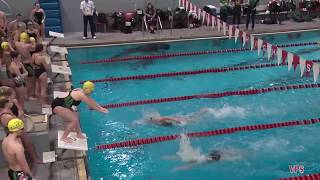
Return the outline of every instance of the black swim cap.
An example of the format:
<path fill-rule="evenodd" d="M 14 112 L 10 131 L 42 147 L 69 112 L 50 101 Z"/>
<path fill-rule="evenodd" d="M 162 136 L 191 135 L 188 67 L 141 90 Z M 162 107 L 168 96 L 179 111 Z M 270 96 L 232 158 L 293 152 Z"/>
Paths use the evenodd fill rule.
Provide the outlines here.
<path fill-rule="evenodd" d="M 221 157 L 221 153 L 219 151 L 215 150 L 214 150 L 210 152 L 209 157 L 212 161 L 219 161 Z"/>

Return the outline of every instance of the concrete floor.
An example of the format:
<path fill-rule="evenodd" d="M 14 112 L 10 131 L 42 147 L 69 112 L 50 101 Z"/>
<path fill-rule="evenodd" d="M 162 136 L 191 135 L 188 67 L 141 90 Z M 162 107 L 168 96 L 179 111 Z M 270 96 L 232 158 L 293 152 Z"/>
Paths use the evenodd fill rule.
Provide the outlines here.
<path fill-rule="evenodd" d="M 55 44 L 68 47 L 79 46 L 101 45 L 110 44 L 117 44 L 135 42 L 140 42 L 162 40 L 166 40 L 187 39 L 191 38 L 212 37 L 216 37 L 223 36 L 223 32 L 219 32 L 215 29 L 213 30 L 209 27 L 203 26 L 203 27 L 192 29 L 183 29 L 163 30 L 154 34 L 146 33 L 139 31 L 135 31 L 130 34 L 126 34 L 118 32 L 97 33 L 97 39 L 92 39 L 82 40 L 82 32 L 66 33 L 64 39 L 58 39 L 54 41 L 54 45 Z M 291 31 L 298 30 L 319 29 L 320 25 L 320 19 L 315 19 L 310 22 L 304 22 L 284 21 L 282 25 L 276 24 L 273 25 L 257 24 L 253 33 L 254 34 Z M 246 25 L 241 24 L 240 29 L 244 29 Z"/>

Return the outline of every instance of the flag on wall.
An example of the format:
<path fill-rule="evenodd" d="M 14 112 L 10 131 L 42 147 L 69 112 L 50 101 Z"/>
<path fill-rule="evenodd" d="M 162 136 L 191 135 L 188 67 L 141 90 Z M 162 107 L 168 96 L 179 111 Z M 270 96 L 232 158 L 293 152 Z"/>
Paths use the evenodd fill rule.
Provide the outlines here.
<path fill-rule="evenodd" d="M 225 22 L 221 23 L 223 24 L 223 34 L 226 35 L 226 31 L 227 31 L 226 27 L 226 23 Z"/>
<path fill-rule="evenodd" d="M 260 39 L 259 38 L 257 43 L 258 45 L 257 49 L 258 47 L 258 57 L 260 55 L 261 49 L 263 42 L 264 41 Z"/>
<path fill-rule="evenodd" d="M 239 35 L 239 29 L 237 27 L 235 30 L 235 41 L 236 43 Z"/>
<path fill-rule="evenodd" d="M 302 77 L 304 74 L 305 69 L 306 65 L 306 61 L 302 59 L 300 59 L 300 69 L 301 73 L 300 76 Z"/>
<path fill-rule="evenodd" d="M 277 62 L 279 66 L 282 58 L 282 56 L 283 52 L 281 48 L 277 48 Z"/>
<path fill-rule="evenodd" d="M 294 70 L 295 72 L 296 68 L 300 61 L 300 57 L 298 55 L 294 55 L 293 58 L 293 63 Z"/>
<path fill-rule="evenodd" d="M 315 83 L 317 81 L 319 74 L 319 64 L 318 63 L 314 63 L 313 65 L 313 69 L 314 81 Z"/>
<path fill-rule="evenodd" d="M 229 34 L 229 38 L 230 40 L 233 34 L 233 26 L 231 25 L 230 24 L 228 30 L 229 28 L 228 32 Z"/>
<path fill-rule="evenodd" d="M 313 61 L 306 61 L 305 72 L 305 76 L 310 76 L 310 73 L 313 67 Z"/>
<path fill-rule="evenodd" d="M 287 54 L 288 62 L 288 70 L 289 72 L 292 66 L 293 58 L 294 57 L 292 53 L 288 52 Z"/>
<path fill-rule="evenodd" d="M 272 45 L 269 43 L 267 43 L 267 58 L 269 61 L 271 56 L 272 50 Z"/>
<path fill-rule="evenodd" d="M 283 50 L 282 51 L 282 64 L 285 64 L 286 62 L 287 57 L 288 53 L 287 51 Z"/>

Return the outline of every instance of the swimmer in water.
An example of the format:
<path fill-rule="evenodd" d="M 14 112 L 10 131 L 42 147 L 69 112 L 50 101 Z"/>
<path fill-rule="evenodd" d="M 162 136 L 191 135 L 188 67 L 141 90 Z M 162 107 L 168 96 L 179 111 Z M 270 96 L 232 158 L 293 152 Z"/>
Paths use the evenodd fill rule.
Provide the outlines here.
<path fill-rule="evenodd" d="M 183 124 L 184 119 L 182 118 L 175 117 L 163 116 L 156 116 L 152 117 L 148 117 L 150 118 L 148 120 L 153 123 L 158 125 L 165 126 L 173 126 L 175 124 Z"/>
<path fill-rule="evenodd" d="M 191 160 L 187 162 L 187 164 L 177 167 L 171 170 L 171 172 L 173 172 L 181 170 L 186 170 L 190 169 L 194 166 L 197 165 L 201 165 L 201 164 L 217 162 L 221 160 L 222 155 L 223 155 L 221 151 L 216 150 L 212 150 L 210 153 L 204 156 L 199 157 L 194 159 L 189 159 Z"/>

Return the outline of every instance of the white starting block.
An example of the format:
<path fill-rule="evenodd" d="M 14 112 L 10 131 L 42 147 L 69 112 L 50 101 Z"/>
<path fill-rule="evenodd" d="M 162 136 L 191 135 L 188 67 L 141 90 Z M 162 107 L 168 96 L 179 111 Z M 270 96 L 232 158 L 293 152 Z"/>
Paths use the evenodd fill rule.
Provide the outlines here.
<path fill-rule="evenodd" d="M 60 140 L 61 137 L 63 133 L 63 131 L 58 131 L 58 148 L 63 149 L 75 150 L 84 151 L 88 151 L 87 139 L 80 139 L 76 138 L 76 134 L 75 132 L 71 132 L 68 137 L 69 137 L 74 140 L 72 143 L 67 143 L 63 141 Z M 86 136 L 85 134 L 82 135 Z"/>
<path fill-rule="evenodd" d="M 52 111 L 51 107 L 42 107 L 42 114 L 51 115 L 52 115 Z"/>
<path fill-rule="evenodd" d="M 64 34 L 51 31 L 49 31 L 49 35 L 53 37 L 62 38 L 64 38 Z"/>
<path fill-rule="evenodd" d="M 53 52 L 63 54 L 68 54 L 67 48 L 63 47 L 54 46 L 50 46 L 50 50 Z"/>
<path fill-rule="evenodd" d="M 52 63 L 51 68 L 53 73 L 61 74 L 72 75 L 70 67 L 69 67 L 54 65 Z"/>

